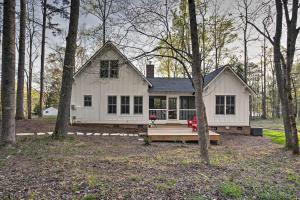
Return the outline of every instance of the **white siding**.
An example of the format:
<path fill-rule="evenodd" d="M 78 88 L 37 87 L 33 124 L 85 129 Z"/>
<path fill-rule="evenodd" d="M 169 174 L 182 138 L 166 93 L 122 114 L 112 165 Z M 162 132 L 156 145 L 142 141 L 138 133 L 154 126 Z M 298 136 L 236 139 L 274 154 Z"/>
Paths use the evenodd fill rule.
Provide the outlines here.
<path fill-rule="evenodd" d="M 241 81 L 228 69 L 227 69 L 219 76 L 208 86 L 204 92 L 204 101 L 206 106 L 206 110 L 208 122 L 209 126 L 249 126 L 249 95 L 250 95 L 249 91 Z M 216 110 L 215 112 L 216 106 L 216 95 L 235 95 L 235 115 L 216 115 Z"/>
<path fill-rule="evenodd" d="M 71 105 L 75 105 L 76 109 L 71 111 L 71 121 L 74 115 L 77 119 L 72 122 L 85 123 L 101 123 L 132 124 L 148 124 L 148 84 L 115 50 L 107 47 L 102 53 L 93 60 L 91 62 L 82 72 L 76 76 L 73 86 Z M 99 72 L 100 70 L 100 60 L 119 60 L 119 78 L 115 79 L 107 79 L 100 78 Z M 134 96 L 143 96 L 143 114 L 139 115 L 133 114 L 133 107 L 134 103 L 133 100 Z M 120 96 L 130 96 L 130 114 L 120 114 L 120 106 L 121 100 Z M 108 101 L 108 96 L 117 96 L 117 114 L 107 114 Z M 83 95 L 92 95 L 92 107 L 84 107 L 83 100 Z"/>

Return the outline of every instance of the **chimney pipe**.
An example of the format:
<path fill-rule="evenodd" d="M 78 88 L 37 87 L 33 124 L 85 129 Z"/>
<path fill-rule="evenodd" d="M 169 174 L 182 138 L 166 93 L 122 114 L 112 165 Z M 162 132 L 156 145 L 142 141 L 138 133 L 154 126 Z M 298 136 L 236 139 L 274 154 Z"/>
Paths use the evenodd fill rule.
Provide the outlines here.
<path fill-rule="evenodd" d="M 151 64 L 147 64 L 146 67 L 146 78 L 154 78 L 154 65 L 150 63 Z"/>

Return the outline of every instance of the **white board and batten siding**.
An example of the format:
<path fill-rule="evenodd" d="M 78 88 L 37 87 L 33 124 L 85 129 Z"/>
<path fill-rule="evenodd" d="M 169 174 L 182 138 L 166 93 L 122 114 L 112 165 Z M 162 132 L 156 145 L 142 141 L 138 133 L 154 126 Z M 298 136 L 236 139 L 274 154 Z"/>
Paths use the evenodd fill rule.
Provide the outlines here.
<path fill-rule="evenodd" d="M 71 109 L 71 121 L 78 123 L 93 123 L 116 124 L 147 124 L 149 112 L 148 107 L 149 96 L 148 93 L 148 83 L 140 76 L 138 74 L 119 53 L 109 47 L 95 57 L 91 61 L 75 78 L 72 91 L 72 98 L 71 105 L 74 105 L 75 109 Z M 100 78 L 100 60 L 119 60 L 119 78 Z M 121 114 L 120 109 L 121 96 L 130 96 L 130 114 Z M 133 110 L 134 108 L 134 96 L 143 96 L 143 114 L 134 114 Z M 117 114 L 108 114 L 108 96 L 117 96 Z M 84 95 L 92 95 L 92 107 L 84 107 Z M 73 116 L 77 118 L 72 120 Z"/>
<path fill-rule="evenodd" d="M 232 73 L 230 69 L 225 69 L 225 71 L 221 74 L 205 88 L 204 93 L 204 101 L 206 106 L 206 110 L 207 118 L 209 126 L 249 126 L 249 98 L 250 92 L 249 90 L 237 76 Z M 225 115 L 227 114 L 217 115 L 216 112 L 216 95 L 231 95 L 235 96 L 235 114 Z"/>

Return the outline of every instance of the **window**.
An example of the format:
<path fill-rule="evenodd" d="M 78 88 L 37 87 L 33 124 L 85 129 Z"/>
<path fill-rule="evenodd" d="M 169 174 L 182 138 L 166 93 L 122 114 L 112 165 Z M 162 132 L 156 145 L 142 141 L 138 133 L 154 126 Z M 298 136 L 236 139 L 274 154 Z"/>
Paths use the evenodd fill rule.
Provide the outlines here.
<path fill-rule="evenodd" d="M 92 105 L 92 95 L 84 95 L 84 107 L 91 107 Z"/>
<path fill-rule="evenodd" d="M 224 111 L 225 102 L 224 98 L 225 100 L 224 96 L 216 96 L 216 114 L 225 114 Z"/>
<path fill-rule="evenodd" d="M 109 76 L 109 61 L 105 60 L 103 60 L 102 62 L 101 60 L 100 73 L 100 77 L 103 78 L 108 78 Z"/>
<path fill-rule="evenodd" d="M 180 96 L 180 109 L 195 109 L 195 97 L 193 96 Z"/>
<path fill-rule="evenodd" d="M 119 71 L 118 60 L 102 60 L 100 63 L 100 78 L 118 78 L 119 75 Z"/>
<path fill-rule="evenodd" d="M 128 96 L 121 96 L 121 114 L 129 114 L 130 112 L 130 97 Z"/>
<path fill-rule="evenodd" d="M 192 119 L 194 115 L 195 117 L 196 112 L 195 107 L 195 97 L 193 96 L 180 96 L 180 104 L 179 119 L 181 120 L 185 120 Z"/>
<path fill-rule="evenodd" d="M 226 114 L 235 114 L 235 96 L 226 96 Z"/>
<path fill-rule="evenodd" d="M 149 116 L 154 115 L 156 116 L 158 120 L 166 120 L 166 96 L 150 96 L 149 99 Z"/>
<path fill-rule="evenodd" d="M 134 114 L 143 114 L 143 97 L 141 96 L 135 96 L 134 99 Z"/>
<path fill-rule="evenodd" d="M 166 96 L 150 96 L 149 99 L 149 109 L 166 109 Z"/>
<path fill-rule="evenodd" d="M 117 112 L 117 97 L 115 96 L 108 96 L 108 113 L 111 114 L 116 114 Z"/>
<path fill-rule="evenodd" d="M 217 97 L 216 95 L 216 114 L 225 114 L 225 113 L 229 115 L 234 114 L 235 114 L 235 96 L 222 96 L 218 95 Z"/>
<path fill-rule="evenodd" d="M 110 77 L 113 78 L 118 78 L 119 72 L 118 60 L 114 60 L 110 62 Z"/>

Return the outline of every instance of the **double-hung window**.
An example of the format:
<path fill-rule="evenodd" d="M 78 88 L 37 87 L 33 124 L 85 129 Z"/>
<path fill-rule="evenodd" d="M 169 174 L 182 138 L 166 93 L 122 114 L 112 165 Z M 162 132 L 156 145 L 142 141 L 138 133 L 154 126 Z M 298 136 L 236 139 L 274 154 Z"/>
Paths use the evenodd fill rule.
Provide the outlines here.
<path fill-rule="evenodd" d="M 130 114 L 130 96 L 121 96 L 121 114 Z"/>
<path fill-rule="evenodd" d="M 108 96 L 108 113 L 111 114 L 116 114 L 117 112 L 117 96 Z"/>
<path fill-rule="evenodd" d="M 141 96 L 135 96 L 134 99 L 134 114 L 143 114 L 143 97 Z"/>
<path fill-rule="evenodd" d="M 224 95 L 217 95 L 216 98 L 216 114 L 218 115 L 222 115 L 226 114 L 227 115 L 231 115 L 235 114 L 235 96 L 231 95 L 226 96 Z"/>
<path fill-rule="evenodd" d="M 91 107 L 92 105 L 92 95 L 84 95 L 84 107 Z"/>
<path fill-rule="evenodd" d="M 102 60 L 100 63 L 100 78 L 118 78 L 119 76 L 119 67 L 118 60 Z"/>

